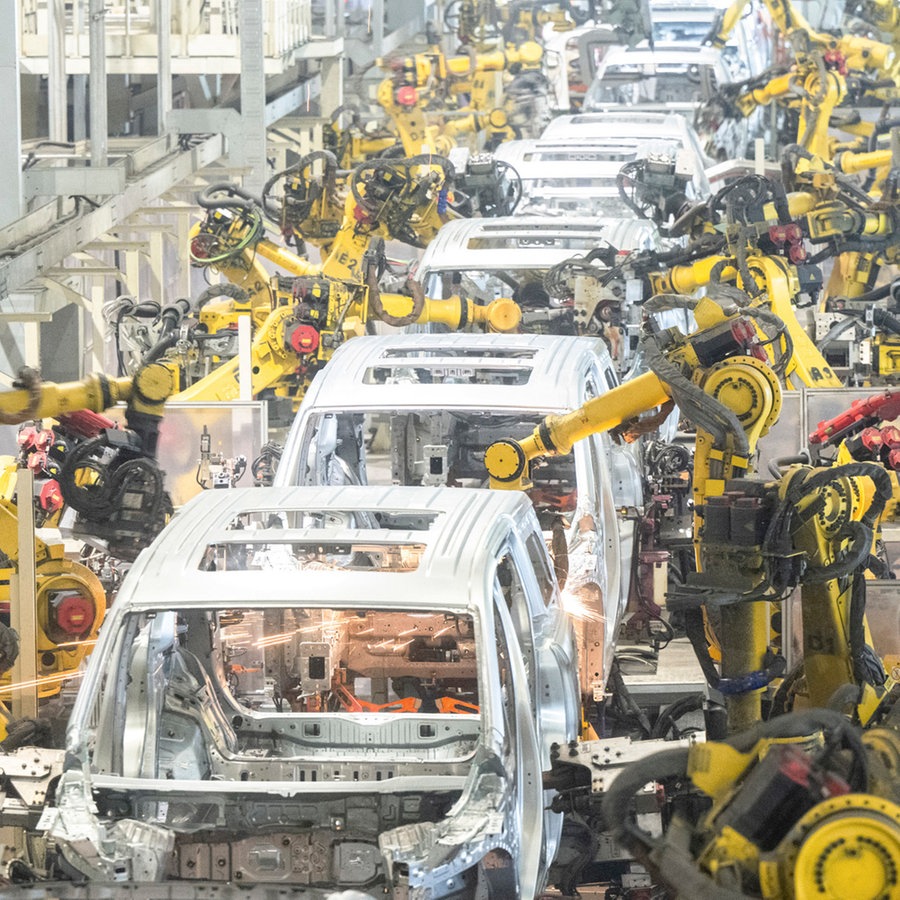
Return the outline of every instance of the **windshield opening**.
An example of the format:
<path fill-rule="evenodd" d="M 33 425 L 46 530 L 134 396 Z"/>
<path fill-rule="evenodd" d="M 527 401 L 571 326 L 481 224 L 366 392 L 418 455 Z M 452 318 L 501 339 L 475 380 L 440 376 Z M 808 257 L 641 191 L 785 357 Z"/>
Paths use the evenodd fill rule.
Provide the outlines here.
<path fill-rule="evenodd" d="M 299 482 L 305 484 L 392 484 L 487 488 L 488 476 L 484 464 L 485 450 L 493 441 L 510 438 L 519 440 L 531 434 L 543 418 L 542 414 L 507 411 L 484 411 L 404 408 L 392 410 L 353 412 L 341 411 L 319 413 L 310 418 L 301 455 L 303 471 Z M 530 495 L 540 519 L 571 513 L 577 505 L 576 468 L 574 454 L 548 458 L 532 472 L 533 485 Z M 408 383 L 416 383 L 412 374 Z"/>
<path fill-rule="evenodd" d="M 257 607 L 220 606 L 130 613 L 120 630 L 117 649 L 95 703 L 96 738 L 93 751 L 93 770 L 128 777 L 231 781 L 300 779 L 299 770 L 276 760 L 305 760 L 319 764 L 337 756 L 381 755 L 395 763 L 469 757 L 480 732 L 482 692 L 474 616 L 435 609 L 393 609 L 305 605 Z M 447 728 L 421 724 L 437 716 L 447 720 Z"/>

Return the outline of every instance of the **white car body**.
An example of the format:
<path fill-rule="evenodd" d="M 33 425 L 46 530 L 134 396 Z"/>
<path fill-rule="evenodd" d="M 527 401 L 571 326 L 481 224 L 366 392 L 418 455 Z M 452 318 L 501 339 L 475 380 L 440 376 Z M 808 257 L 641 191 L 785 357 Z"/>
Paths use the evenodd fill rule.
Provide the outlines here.
<path fill-rule="evenodd" d="M 701 107 L 715 97 L 720 86 L 735 80 L 720 50 L 709 47 L 690 47 L 678 45 L 657 45 L 656 49 L 640 48 L 615 48 L 605 56 L 585 97 L 584 110 L 597 112 L 627 106 L 681 113 L 697 125 Z M 751 137 L 762 131 L 762 114 L 757 110 L 748 118 L 728 120 L 718 123 L 714 133 L 701 135 L 707 155 L 718 160 L 743 157 L 748 153 Z"/>
<path fill-rule="evenodd" d="M 590 22 L 566 32 L 556 32 L 549 22 L 544 29 L 545 61 L 556 107 L 561 111 L 580 106 L 600 64 L 611 49 L 625 45 L 613 26 Z M 717 18 L 730 4 L 705 0 L 650 0 L 649 7 L 654 44 L 678 45 L 690 48 L 700 46 L 709 35 Z M 771 22 L 758 5 L 752 5 L 737 22 L 722 52 L 732 80 L 736 81 L 761 74 L 770 64 L 772 52 Z M 643 40 L 638 47 L 649 47 L 649 43 Z"/>
<path fill-rule="evenodd" d="M 598 215 L 633 217 L 635 212 L 620 198 L 616 181 L 623 164 L 663 152 L 677 160 L 677 169 L 689 177 L 685 195 L 692 200 L 708 197 L 711 189 L 704 169 L 711 161 L 704 153 L 699 136 L 682 114 L 674 112 L 618 108 L 596 113 L 589 112 L 556 116 L 535 141 L 509 141 L 497 148 L 497 156 L 517 170 L 523 185 L 520 209 L 533 212 L 561 209 L 578 214 L 593 213 Z"/>
<path fill-rule="evenodd" d="M 698 199 L 708 194 L 708 184 L 704 172 L 705 158 L 690 142 L 683 129 L 670 128 L 667 133 L 635 125 L 617 130 L 614 120 L 608 126 L 604 137 L 543 136 L 539 139 L 510 141 L 499 146 L 495 152 L 496 158 L 514 167 L 522 181 L 522 200 L 518 208 L 524 214 L 551 213 L 555 212 L 581 216 L 590 215 L 631 219 L 636 214 L 620 197 L 616 179 L 624 164 L 664 149 L 669 155 L 677 155 L 680 170 L 690 174 L 688 193 L 689 199 Z"/>
<path fill-rule="evenodd" d="M 459 294 L 483 305 L 500 296 L 512 297 L 522 306 L 522 330 L 529 333 L 574 334 L 600 334 L 606 325 L 596 320 L 596 279 L 583 277 L 584 292 L 576 291 L 574 304 L 544 289 L 544 279 L 554 266 L 576 257 L 584 257 L 601 247 L 610 246 L 620 251 L 657 249 L 661 244 L 658 231 L 652 222 L 635 218 L 598 218 L 555 211 L 541 215 L 456 220 L 443 225 L 419 261 L 416 276 L 428 297 L 441 298 Z M 629 333 L 614 346 L 615 363 L 621 372 L 630 367 L 640 314 L 626 303 L 621 303 L 621 325 Z M 599 261 L 594 263 L 595 270 L 602 274 L 604 267 Z"/>
<path fill-rule="evenodd" d="M 390 483 L 487 487 L 487 474 L 483 464 L 484 449 L 496 439 L 526 437 L 547 414 L 568 412 L 619 383 L 602 339 L 541 335 L 452 335 L 365 336 L 342 345 L 327 368 L 315 377 L 292 426 L 276 475 L 276 484 Z M 563 537 L 568 566 L 563 605 L 578 618 L 583 693 L 601 695 L 610 670 L 618 629 L 628 600 L 635 549 L 635 512 L 643 503 L 638 446 L 615 443 L 607 433 L 577 441 L 571 453 L 534 470 L 531 494 L 547 539 Z M 621 509 L 631 510 L 631 518 L 618 515 Z"/>
<path fill-rule="evenodd" d="M 533 509 L 522 493 L 413 488 L 242 488 L 207 492 L 188 503 L 134 565 L 116 599 L 78 693 L 67 734 L 67 764 L 42 824 L 55 848 L 57 872 L 81 880 L 130 883 L 181 881 L 216 893 L 216 885 L 304 887 L 304 896 L 322 898 L 345 889 L 358 898 L 533 897 L 540 893 L 560 839 L 562 816 L 550 810 L 540 774 L 550 768 L 551 747 L 575 739 L 580 721 L 572 628 L 560 609 L 558 592 Z"/>

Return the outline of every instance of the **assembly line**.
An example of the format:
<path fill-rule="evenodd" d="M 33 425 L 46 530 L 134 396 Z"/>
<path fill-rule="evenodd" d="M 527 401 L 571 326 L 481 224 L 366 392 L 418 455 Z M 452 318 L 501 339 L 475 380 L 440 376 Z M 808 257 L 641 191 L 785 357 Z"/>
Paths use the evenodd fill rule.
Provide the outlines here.
<path fill-rule="evenodd" d="M 367 65 L 335 57 L 346 80 L 338 104 L 323 61 L 314 140 L 251 163 L 199 172 L 174 261 L 192 296 L 169 295 L 157 273 L 138 290 L 107 284 L 92 339 L 105 347 L 108 369 L 50 381 L 33 363 L 8 372 L 0 393 L 0 556 L 0 823 L 6 830 L 0 898 L 302 897 L 323 899 L 896 900 L 900 897 L 900 538 L 900 16 L 897 0 L 849 0 L 840 10 L 806 0 L 422 0 L 423 31 Z M 291 0 L 299 21 L 329 23 L 331 4 Z M 125 34 L 139 4 L 100 4 L 114 35 L 121 5 Z M 360 4 L 333 4 L 342 37 Z M 160 43 L 170 4 L 150 3 Z M 80 12 L 59 8 L 60 24 L 77 32 Z M 31 246 L 26 238 L 0 254 L 13 262 Z M 197 11 L 212 28 L 219 4 Z M 240 12 L 241 48 L 253 19 Z"/>

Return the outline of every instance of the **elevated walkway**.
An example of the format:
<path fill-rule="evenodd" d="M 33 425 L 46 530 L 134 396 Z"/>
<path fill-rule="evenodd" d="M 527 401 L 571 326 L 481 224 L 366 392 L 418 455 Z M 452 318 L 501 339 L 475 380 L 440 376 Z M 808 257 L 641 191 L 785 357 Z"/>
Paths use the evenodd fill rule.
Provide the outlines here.
<path fill-rule="evenodd" d="M 169 0 L 166 4 L 142 2 L 107 2 L 104 17 L 108 74 L 157 74 L 159 57 L 167 42 L 160 37 L 160 6 L 171 6 L 167 44 L 172 75 L 220 75 L 241 73 L 239 0 Z M 313 0 L 265 0 L 262 5 L 262 22 L 264 69 L 267 76 L 288 72 L 298 60 L 326 58 L 341 52 L 343 29 L 341 4 L 336 0 L 313 4 Z M 55 0 L 22 0 L 20 35 L 23 73 L 48 75 L 55 29 L 62 34 L 66 75 L 90 74 L 90 0 L 76 0 L 66 3 L 61 17 Z"/>

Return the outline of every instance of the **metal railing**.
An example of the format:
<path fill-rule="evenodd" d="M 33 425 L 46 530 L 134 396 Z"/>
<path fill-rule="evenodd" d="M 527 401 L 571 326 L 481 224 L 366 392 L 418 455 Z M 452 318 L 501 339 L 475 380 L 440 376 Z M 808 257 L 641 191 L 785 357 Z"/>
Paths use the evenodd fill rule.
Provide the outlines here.
<path fill-rule="evenodd" d="M 178 56 L 235 56 L 239 43 L 240 0 L 171 0 L 171 43 L 175 69 Z M 313 16 L 314 0 L 263 0 L 264 51 L 267 58 L 282 58 L 312 40 L 335 37 L 335 15 Z M 151 2 L 120 2 L 108 0 L 105 9 L 105 22 L 109 54 L 119 53 L 125 56 L 150 56 L 155 54 L 157 27 L 156 4 Z M 22 53 L 26 56 L 46 56 L 50 0 L 17 0 L 22 4 L 20 20 Z M 65 40 L 67 56 L 87 57 L 89 52 L 89 0 L 65 0 Z"/>

